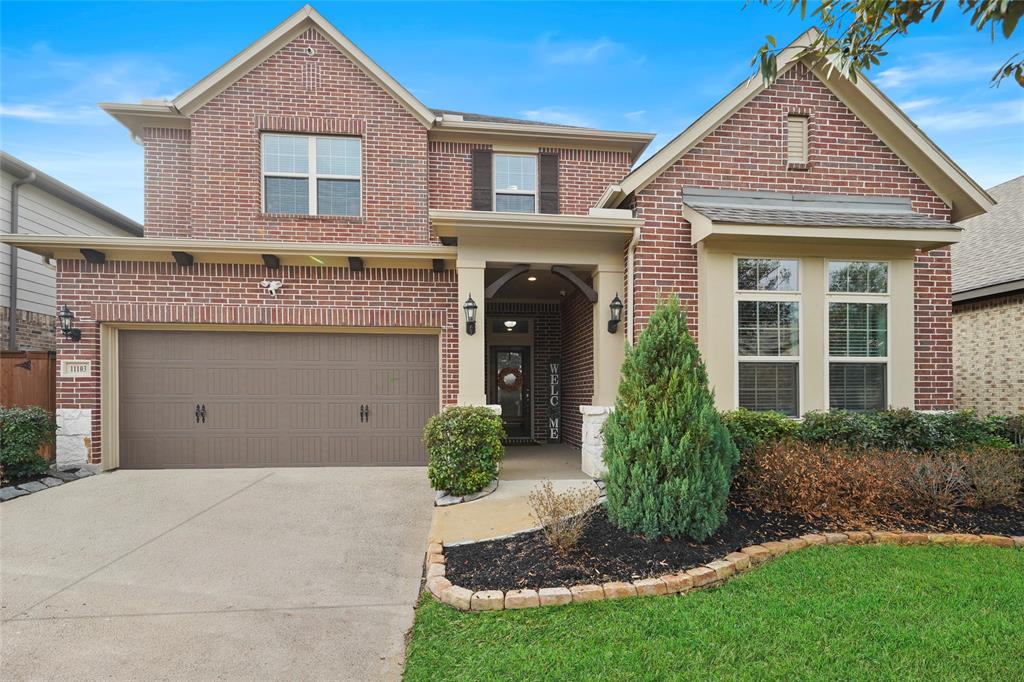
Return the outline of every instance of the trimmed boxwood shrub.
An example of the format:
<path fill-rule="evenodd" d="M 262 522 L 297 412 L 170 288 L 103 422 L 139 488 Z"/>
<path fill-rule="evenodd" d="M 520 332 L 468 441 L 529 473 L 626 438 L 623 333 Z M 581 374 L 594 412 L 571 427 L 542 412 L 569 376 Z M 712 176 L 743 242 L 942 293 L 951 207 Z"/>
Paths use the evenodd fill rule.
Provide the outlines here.
<path fill-rule="evenodd" d="M 711 536 L 726 520 L 725 510 L 734 467 L 739 455 L 714 405 L 714 398 L 698 348 L 686 326 L 686 316 L 675 297 L 657 307 L 635 345 L 626 351 L 615 408 L 604 427 L 608 519 L 621 528 L 642 533 L 648 537 L 685 535 L 700 542 Z"/>
<path fill-rule="evenodd" d="M 497 476 L 499 463 L 505 453 L 501 440 L 505 436 L 501 417 L 488 407 L 449 407 L 433 417 L 426 424 L 423 437 L 429 457 L 428 468 L 428 477 L 434 489 L 446 491 L 454 495 L 465 495 L 480 491 Z"/>
<path fill-rule="evenodd" d="M 733 411 L 723 413 L 723 421 L 740 453 L 745 457 L 763 445 L 777 442 L 795 435 L 799 427 L 799 423 L 779 412 L 770 411 L 760 412 L 740 408 Z"/>
<path fill-rule="evenodd" d="M 41 447 L 54 442 L 56 427 L 53 419 L 48 412 L 38 407 L 1 407 L 0 412 L 0 481 L 4 482 L 26 478 L 44 473 L 48 468 L 48 462 L 37 453 Z"/>

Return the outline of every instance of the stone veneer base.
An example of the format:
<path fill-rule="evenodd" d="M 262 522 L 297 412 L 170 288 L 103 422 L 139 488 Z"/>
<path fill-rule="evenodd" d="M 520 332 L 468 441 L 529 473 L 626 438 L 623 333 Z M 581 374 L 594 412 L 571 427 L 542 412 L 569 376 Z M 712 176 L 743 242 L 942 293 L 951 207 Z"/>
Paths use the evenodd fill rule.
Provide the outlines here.
<path fill-rule="evenodd" d="M 426 558 L 426 589 L 441 602 L 461 611 L 477 611 L 530 608 L 600 600 L 687 593 L 691 590 L 718 586 L 730 578 L 757 567 L 778 556 L 809 546 L 847 544 L 942 545 L 958 544 L 965 545 L 986 544 L 999 547 L 1024 549 L 1024 536 L 1006 536 L 986 534 L 848 531 L 844 533 L 812 534 L 750 546 L 704 565 L 656 577 L 627 582 L 549 587 L 534 589 L 472 591 L 453 584 L 445 576 L 445 557 L 440 539 L 430 538 Z"/>

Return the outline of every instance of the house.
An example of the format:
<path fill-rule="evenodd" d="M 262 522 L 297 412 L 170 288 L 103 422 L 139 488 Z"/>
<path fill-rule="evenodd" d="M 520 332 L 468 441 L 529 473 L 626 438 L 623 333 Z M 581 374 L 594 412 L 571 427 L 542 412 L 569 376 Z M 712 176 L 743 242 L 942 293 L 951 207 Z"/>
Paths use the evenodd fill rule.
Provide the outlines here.
<path fill-rule="evenodd" d="M 721 409 L 742 406 L 797 414 L 830 407 L 947 409 L 953 406 L 949 246 L 961 237 L 955 222 L 986 212 L 993 201 L 866 79 L 851 80 L 802 54 L 810 32 L 785 49 L 774 86 L 747 79 L 669 144 L 636 165 L 654 135 L 589 129 L 434 109 L 424 105 L 308 5 L 170 102 L 101 105 L 145 147 L 146 239 L 19 237 L 7 240 L 58 261 L 60 304 L 68 306 L 81 339 L 60 339 L 59 353 L 75 370 L 59 379 L 62 464 L 88 460 L 108 468 L 423 464 L 420 430 L 428 416 L 447 404 L 499 405 L 512 442 L 562 442 L 581 448 L 583 470 L 595 474 L 601 466 L 600 426 L 614 402 L 623 354 L 662 297 L 675 293 L 687 304 Z"/>
<path fill-rule="evenodd" d="M 972 409 L 983 415 L 1012 415 L 1024 413 L 1024 175 L 991 188 L 988 192 L 998 203 L 990 212 L 962 221 L 963 239 L 952 247 L 954 383 L 956 407 Z"/>
<path fill-rule="evenodd" d="M 65 235 L 76 237 L 88 235 L 110 235 L 124 237 L 141 237 L 144 229 L 136 222 L 7 153 L 0 151 L 0 234 Z M 56 351 L 55 283 L 57 266 L 48 259 L 30 253 L 20 254 L 13 247 L 5 246 L 0 251 L 0 345 L 6 351 Z M 12 317 L 11 309 L 18 310 Z"/>

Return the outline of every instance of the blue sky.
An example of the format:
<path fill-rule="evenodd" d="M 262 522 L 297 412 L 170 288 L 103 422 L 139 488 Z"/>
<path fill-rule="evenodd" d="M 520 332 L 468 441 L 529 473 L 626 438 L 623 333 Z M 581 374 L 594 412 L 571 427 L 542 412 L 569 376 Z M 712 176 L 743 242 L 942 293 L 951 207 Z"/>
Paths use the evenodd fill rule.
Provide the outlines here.
<path fill-rule="evenodd" d="M 749 61 L 767 32 L 788 43 L 808 26 L 798 18 L 757 6 L 744 10 L 742 2 L 638 3 L 315 3 L 317 9 L 428 106 L 616 129 L 658 132 L 652 151 L 668 141 L 750 73 Z M 2 148 L 134 218 L 142 219 L 142 152 L 121 126 L 94 105 L 100 101 L 136 102 L 143 98 L 174 97 L 302 6 L 302 2 L 56 3 L 3 1 L 0 5 L 0 138 Z M 989 87 L 989 76 L 1022 41 L 995 41 L 970 29 L 952 5 L 937 23 L 919 27 L 912 37 L 892 40 L 890 54 L 869 76 L 981 185 L 988 187 L 1024 173 L 1024 90 L 1009 81 L 997 89 Z"/>

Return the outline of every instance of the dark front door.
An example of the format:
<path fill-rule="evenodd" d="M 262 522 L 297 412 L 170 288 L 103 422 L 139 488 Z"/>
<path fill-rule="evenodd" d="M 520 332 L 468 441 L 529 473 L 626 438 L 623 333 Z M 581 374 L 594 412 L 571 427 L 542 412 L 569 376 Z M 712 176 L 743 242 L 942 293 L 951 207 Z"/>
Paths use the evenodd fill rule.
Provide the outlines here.
<path fill-rule="evenodd" d="M 493 404 L 499 404 L 502 409 L 502 417 L 508 437 L 532 437 L 530 351 L 529 347 L 511 346 L 494 346 L 490 348 L 491 356 L 491 399 Z"/>

